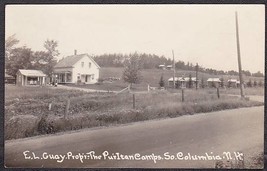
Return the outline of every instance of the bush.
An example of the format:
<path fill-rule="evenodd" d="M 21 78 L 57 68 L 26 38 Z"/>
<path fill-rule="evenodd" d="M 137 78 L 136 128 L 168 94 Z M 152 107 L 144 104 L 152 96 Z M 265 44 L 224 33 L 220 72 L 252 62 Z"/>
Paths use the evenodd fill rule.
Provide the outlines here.
<path fill-rule="evenodd" d="M 39 121 L 38 117 L 31 115 L 17 115 L 19 116 L 14 116 L 9 120 L 5 123 L 5 139 L 14 139 L 28 137 L 32 136 L 37 134 L 36 130 L 37 130 L 38 121 Z"/>

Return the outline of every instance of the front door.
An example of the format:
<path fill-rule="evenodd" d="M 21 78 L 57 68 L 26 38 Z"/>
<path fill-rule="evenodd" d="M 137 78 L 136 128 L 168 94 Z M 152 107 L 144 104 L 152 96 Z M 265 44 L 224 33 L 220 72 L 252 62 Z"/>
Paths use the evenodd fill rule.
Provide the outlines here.
<path fill-rule="evenodd" d="M 91 75 L 86 75 L 85 78 L 85 82 L 88 82 L 86 83 L 90 82 L 91 78 Z"/>

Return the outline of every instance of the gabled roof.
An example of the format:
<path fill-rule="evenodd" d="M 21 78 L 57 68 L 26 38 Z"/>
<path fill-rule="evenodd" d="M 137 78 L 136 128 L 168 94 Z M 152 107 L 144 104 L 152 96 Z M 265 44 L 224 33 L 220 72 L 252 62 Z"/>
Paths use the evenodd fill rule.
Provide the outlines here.
<path fill-rule="evenodd" d="M 179 78 L 175 77 L 175 81 L 187 81 L 188 82 L 189 81 L 189 77 L 177 77 Z M 192 79 L 191 77 L 192 81 L 196 81 L 196 77 L 192 77 Z M 173 81 L 173 77 L 172 77 L 167 80 L 169 81 Z"/>
<path fill-rule="evenodd" d="M 60 60 L 55 66 L 55 68 L 61 68 L 72 67 L 80 60 L 84 57 L 86 56 L 89 57 L 92 62 L 99 68 L 101 67 L 87 54 L 80 54 L 78 55 L 74 55 L 66 57 Z"/>
<path fill-rule="evenodd" d="M 206 81 L 211 82 L 221 82 L 219 78 L 210 78 Z"/>
<path fill-rule="evenodd" d="M 172 77 L 167 80 L 169 81 L 173 81 L 173 77 Z M 177 81 L 180 79 L 176 77 L 175 76 L 174 80 Z"/>
<path fill-rule="evenodd" d="M 23 75 L 27 76 L 31 76 L 44 77 L 47 75 L 45 74 L 40 70 L 33 70 L 19 69 L 18 72 L 19 72 Z"/>
<path fill-rule="evenodd" d="M 237 82 L 237 79 L 229 79 L 228 82 Z"/>

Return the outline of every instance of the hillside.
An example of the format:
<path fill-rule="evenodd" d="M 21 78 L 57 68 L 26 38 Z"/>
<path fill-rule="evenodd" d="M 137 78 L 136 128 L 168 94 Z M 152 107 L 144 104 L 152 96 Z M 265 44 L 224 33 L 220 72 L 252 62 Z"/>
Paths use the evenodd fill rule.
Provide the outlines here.
<path fill-rule="evenodd" d="M 159 81 L 162 74 L 163 74 L 164 79 L 166 84 L 167 84 L 167 80 L 172 77 L 173 77 L 173 72 L 172 70 L 152 69 L 143 69 L 142 71 L 141 69 L 142 80 L 140 84 L 141 85 L 145 85 L 149 84 L 152 86 L 158 86 Z M 100 69 L 100 78 L 117 77 L 121 78 L 123 70 L 123 68 L 113 67 L 104 67 Z M 198 75 L 199 79 L 204 79 L 205 82 L 208 78 L 221 78 L 223 77 L 225 81 L 231 78 L 239 80 L 238 76 L 222 75 L 212 75 L 207 73 L 199 72 Z M 184 75 L 186 77 L 188 77 L 191 72 L 192 77 L 195 77 L 195 71 L 180 70 L 176 70 L 176 77 L 180 77 Z M 250 79 L 253 81 L 264 81 L 264 77 L 253 77 L 245 76 L 244 79 L 246 82 Z M 124 84 L 123 80 L 113 82 Z M 127 86 L 126 82 L 125 85 Z"/>

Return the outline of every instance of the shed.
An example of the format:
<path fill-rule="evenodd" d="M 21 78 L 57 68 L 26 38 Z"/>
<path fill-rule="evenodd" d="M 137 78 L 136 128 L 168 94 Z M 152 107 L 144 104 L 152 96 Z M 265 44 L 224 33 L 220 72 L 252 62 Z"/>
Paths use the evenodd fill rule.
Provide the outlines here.
<path fill-rule="evenodd" d="M 5 73 L 5 83 L 8 84 L 15 84 L 16 79 L 15 81 L 15 77 L 12 76 Z"/>
<path fill-rule="evenodd" d="M 218 88 L 221 82 L 222 81 L 218 78 L 208 78 L 207 83 L 209 88 L 210 87 Z"/>
<path fill-rule="evenodd" d="M 16 84 L 21 86 L 34 85 L 45 85 L 46 74 L 45 74 L 40 70 L 33 70 L 19 69 L 17 73 Z"/>
<path fill-rule="evenodd" d="M 237 87 L 237 83 L 238 84 L 241 82 L 237 81 L 237 79 L 230 79 L 226 82 L 228 83 L 228 87 L 231 87 L 236 88 Z"/>

